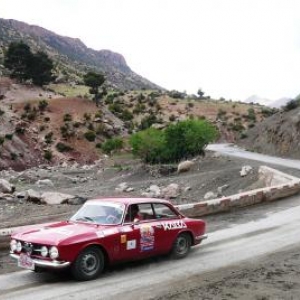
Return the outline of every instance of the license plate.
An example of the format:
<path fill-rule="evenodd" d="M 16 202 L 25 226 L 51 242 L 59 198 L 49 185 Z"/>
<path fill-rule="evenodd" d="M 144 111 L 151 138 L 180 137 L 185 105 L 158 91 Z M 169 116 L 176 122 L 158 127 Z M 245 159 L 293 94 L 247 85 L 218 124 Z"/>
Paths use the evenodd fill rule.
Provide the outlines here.
<path fill-rule="evenodd" d="M 30 270 L 34 270 L 35 268 L 34 262 L 33 261 L 27 254 L 21 253 L 18 261 L 18 266 L 22 268 Z"/>

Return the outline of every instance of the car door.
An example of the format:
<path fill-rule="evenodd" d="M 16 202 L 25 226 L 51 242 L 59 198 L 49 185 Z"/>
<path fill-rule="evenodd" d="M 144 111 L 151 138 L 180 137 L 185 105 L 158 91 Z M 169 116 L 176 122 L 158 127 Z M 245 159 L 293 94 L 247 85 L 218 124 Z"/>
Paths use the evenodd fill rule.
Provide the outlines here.
<path fill-rule="evenodd" d="M 179 215 L 169 206 L 163 203 L 153 203 L 153 209 L 156 220 L 155 227 L 156 237 L 158 248 L 159 253 L 165 253 L 170 251 L 176 238 L 180 231 L 183 231 L 187 227 L 185 223 Z"/>
<path fill-rule="evenodd" d="M 122 226 L 120 239 L 121 245 L 120 250 L 121 248 L 120 255 L 123 260 L 137 259 L 149 256 L 156 254 L 159 250 L 159 246 L 157 242 L 156 235 L 156 230 L 157 221 L 154 216 L 153 209 L 151 203 L 140 203 L 142 204 L 137 204 L 139 209 L 139 219 L 134 220 L 130 217 L 130 213 L 126 213 L 126 215 L 123 226 Z M 128 207 L 128 212 L 130 211 L 130 207 Z"/>

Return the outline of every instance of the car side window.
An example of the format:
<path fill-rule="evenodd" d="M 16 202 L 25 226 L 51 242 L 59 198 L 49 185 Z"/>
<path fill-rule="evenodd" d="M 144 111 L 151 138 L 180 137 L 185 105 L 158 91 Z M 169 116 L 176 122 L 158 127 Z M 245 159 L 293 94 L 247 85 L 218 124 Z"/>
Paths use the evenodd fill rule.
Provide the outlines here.
<path fill-rule="evenodd" d="M 155 215 L 157 219 L 163 219 L 176 218 L 178 215 L 166 205 L 164 204 L 163 204 L 158 203 L 154 204 L 154 209 Z"/>
<path fill-rule="evenodd" d="M 139 204 L 139 212 L 142 220 L 150 220 L 155 219 L 155 216 L 153 212 L 152 205 L 149 203 L 142 203 L 144 204 Z"/>

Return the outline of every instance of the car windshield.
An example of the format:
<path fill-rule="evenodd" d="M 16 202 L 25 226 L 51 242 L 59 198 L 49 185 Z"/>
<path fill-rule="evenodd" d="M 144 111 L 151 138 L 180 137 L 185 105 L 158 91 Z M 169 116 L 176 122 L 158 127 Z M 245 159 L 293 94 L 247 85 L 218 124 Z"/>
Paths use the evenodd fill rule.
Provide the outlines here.
<path fill-rule="evenodd" d="M 70 218 L 70 221 L 77 222 L 81 222 L 94 223 L 104 225 L 108 225 L 119 224 L 121 223 L 124 211 L 124 205 L 120 203 L 102 202 L 88 202 L 80 208 L 75 215 Z"/>

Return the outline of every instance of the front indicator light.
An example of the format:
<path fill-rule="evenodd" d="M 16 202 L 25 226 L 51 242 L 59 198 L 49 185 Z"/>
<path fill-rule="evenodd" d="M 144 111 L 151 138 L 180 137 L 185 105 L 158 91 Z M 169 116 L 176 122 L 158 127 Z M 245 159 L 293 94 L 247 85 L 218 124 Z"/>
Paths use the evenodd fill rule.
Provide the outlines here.
<path fill-rule="evenodd" d="M 59 254 L 59 252 L 57 248 L 57 247 L 54 246 L 50 248 L 49 253 L 51 259 L 55 259 L 58 258 Z"/>

